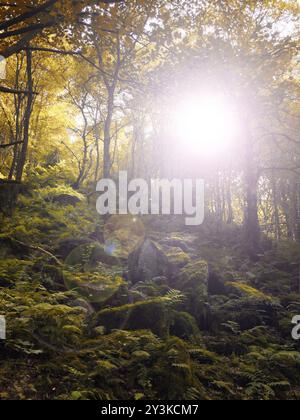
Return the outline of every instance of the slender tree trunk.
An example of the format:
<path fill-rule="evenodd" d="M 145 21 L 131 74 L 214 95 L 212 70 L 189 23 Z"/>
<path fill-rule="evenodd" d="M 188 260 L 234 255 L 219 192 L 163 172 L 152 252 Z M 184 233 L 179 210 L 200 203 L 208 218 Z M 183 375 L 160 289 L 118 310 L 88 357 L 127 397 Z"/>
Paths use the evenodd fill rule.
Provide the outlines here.
<path fill-rule="evenodd" d="M 96 154 L 95 173 L 94 181 L 96 185 L 99 180 L 99 176 L 100 160 L 100 152 L 99 148 L 100 138 L 100 134 L 99 123 L 96 123 L 95 130 L 95 138 Z"/>
<path fill-rule="evenodd" d="M 228 224 L 232 224 L 234 221 L 234 216 L 232 202 L 232 198 L 230 180 L 230 176 L 229 176 L 226 181 L 226 198 L 228 210 L 228 214 L 227 221 Z"/>
<path fill-rule="evenodd" d="M 280 217 L 279 214 L 278 201 L 277 184 L 276 180 L 275 175 L 276 174 L 272 173 L 272 185 L 273 199 L 274 213 L 275 233 L 276 240 L 279 241 L 281 238 Z"/>
<path fill-rule="evenodd" d="M 283 182 L 280 187 L 281 193 L 281 203 L 284 215 L 286 228 L 286 234 L 288 239 L 291 240 L 293 239 L 292 218 L 291 205 L 291 201 L 290 197 L 291 197 L 290 191 L 290 187 L 289 183 L 285 183 Z"/>
<path fill-rule="evenodd" d="M 294 232 L 294 236 L 297 242 L 300 243 L 300 211 L 299 188 L 299 184 L 296 180 L 294 183 L 293 190 L 293 220 Z"/>
<path fill-rule="evenodd" d="M 26 50 L 27 70 L 26 68 L 27 76 L 27 88 L 28 92 L 27 99 L 27 103 L 24 117 L 24 121 L 23 142 L 22 147 L 19 159 L 17 166 L 16 175 L 16 181 L 21 182 L 22 180 L 24 168 L 26 161 L 27 154 L 29 142 L 29 138 L 30 122 L 32 110 L 33 100 L 33 91 L 32 68 L 32 52 L 28 49 Z"/>
<path fill-rule="evenodd" d="M 108 178 L 110 177 L 111 167 L 111 156 L 110 152 L 111 144 L 111 126 L 113 117 L 114 107 L 114 90 L 109 88 L 108 92 L 108 96 L 107 113 L 105 121 L 104 130 L 104 151 L 103 149 L 104 155 L 103 174 L 104 178 Z"/>
<path fill-rule="evenodd" d="M 15 120 L 15 127 L 14 142 L 16 143 L 13 149 L 13 157 L 8 177 L 8 180 L 13 180 L 15 174 L 18 158 L 20 148 L 18 143 L 22 140 L 21 135 L 22 137 L 22 124 L 20 124 L 21 114 L 22 102 L 23 100 L 21 94 L 14 94 Z M 22 66 L 23 58 L 19 61 L 19 54 L 17 57 L 17 62 L 15 78 L 15 89 L 19 91 L 19 83 L 20 73 Z"/>
<path fill-rule="evenodd" d="M 245 155 L 245 175 L 246 197 L 246 203 L 244 224 L 245 228 L 245 238 L 248 254 L 251 259 L 255 260 L 260 251 L 261 230 L 260 229 L 258 214 L 258 197 L 257 193 L 258 185 L 258 173 L 255 164 L 253 145 L 253 140 L 248 129 L 246 134 Z"/>

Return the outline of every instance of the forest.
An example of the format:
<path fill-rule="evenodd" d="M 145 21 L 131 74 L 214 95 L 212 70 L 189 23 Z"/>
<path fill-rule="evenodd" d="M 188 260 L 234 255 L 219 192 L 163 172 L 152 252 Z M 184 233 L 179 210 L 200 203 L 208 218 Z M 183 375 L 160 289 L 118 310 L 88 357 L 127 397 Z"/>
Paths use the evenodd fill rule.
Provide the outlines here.
<path fill-rule="evenodd" d="M 8 0 L 0 3 L 0 400 L 193 401 L 216 400 L 300 400 L 300 0 Z"/>

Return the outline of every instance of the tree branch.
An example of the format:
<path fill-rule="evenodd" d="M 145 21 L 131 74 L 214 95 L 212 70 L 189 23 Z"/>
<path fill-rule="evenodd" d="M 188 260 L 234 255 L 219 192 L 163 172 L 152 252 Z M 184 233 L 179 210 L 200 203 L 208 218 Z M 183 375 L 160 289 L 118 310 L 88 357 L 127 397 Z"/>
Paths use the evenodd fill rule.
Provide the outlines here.
<path fill-rule="evenodd" d="M 8 148 L 13 146 L 18 145 L 23 143 L 23 141 L 17 141 L 19 142 L 14 142 L 7 144 L 0 144 L 0 149 Z"/>
<path fill-rule="evenodd" d="M 13 55 L 20 52 L 27 43 L 29 42 L 38 35 L 41 31 L 39 30 L 35 30 L 28 33 L 22 38 L 13 45 L 5 49 L 0 51 L 0 55 L 6 58 L 8 58 Z"/>
<path fill-rule="evenodd" d="M 39 95 L 38 94 L 37 92 L 29 92 L 26 90 L 21 90 L 13 89 L 2 86 L 0 86 L 0 92 L 5 93 L 14 94 L 18 94 L 29 95 L 27 94 L 31 93 L 35 95 Z"/>
<path fill-rule="evenodd" d="M 0 33 L 0 39 L 4 39 L 9 38 L 15 36 L 22 35 L 22 34 L 38 30 L 39 31 L 52 26 L 55 24 L 55 21 L 48 21 L 50 22 L 34 24 L 26 27 L 11 31 Z"/>
<path fill-rule="evenodd" d="M 7 237 L 9 240 L 25 247 L 32 250 L 37 251 L 44 254 L 48 256 L 56 262 L 59 266 L 63 266 L 62 262 L 54 255 L 50 252 L 44 249 L 39 246 L 30 245 L 20 241 L 12 237 Z"/>
<path fill-rule="evenodd" d="M 27 47 L 23 49 L 24 51 L 28 50 L 42 52 L 47 52 L 55 54 L 66 55 L 73 55 L 71 56 L 81 55 L 81 52 L 79 51 L 72 51 L 70 50 L 66 51 L 57 49 L 42 47 Z"/>
<path fill-rule="evenodd" d="M 48 1 L 41 5 L 35 8 L 31 9 L 31 10 L 20 15 L 16 17 L 6 21 L 0 24 L 0 30 L 4 30 L 10 27 L 11 26 L 15 25 L 33 17 L 40 13 L 44 12 L 45 11 L 50 7 L 54 5 L 58 0 L 48 0 Z"/>

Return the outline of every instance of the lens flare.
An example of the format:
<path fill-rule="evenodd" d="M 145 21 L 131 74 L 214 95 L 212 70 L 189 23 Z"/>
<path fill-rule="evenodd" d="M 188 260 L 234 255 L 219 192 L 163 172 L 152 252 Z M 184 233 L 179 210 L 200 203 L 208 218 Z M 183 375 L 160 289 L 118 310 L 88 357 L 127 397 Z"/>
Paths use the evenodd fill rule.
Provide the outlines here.
<path fill-rule="evenodd" d="M 106 224 L 104 228 L 105 248 L 106 254 L 122 258 L 128 258 L 128 255 L 144 240 L 145 236 L 145 228 L 142 222 L 139 218 L 128 215 L 115 215 L 110 217 Z"/>

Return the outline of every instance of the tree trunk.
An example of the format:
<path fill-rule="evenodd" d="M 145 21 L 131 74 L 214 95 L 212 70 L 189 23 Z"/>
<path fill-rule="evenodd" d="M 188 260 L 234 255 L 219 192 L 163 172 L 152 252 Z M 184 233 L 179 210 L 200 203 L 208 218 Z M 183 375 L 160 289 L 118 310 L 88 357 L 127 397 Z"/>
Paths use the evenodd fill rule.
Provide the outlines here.
<path fill-rule="evenodd" d="M 33 100 L 33 91 L 32 68 L 32 52 L 28 49 L 26 51 L 27 67 L 26 72 L 27 70 L 27 88 L 28 92 L 27 99 L 27 103 L 24 118 L 24 123 L 23 142 L 18 164 L 17 163 L 16 180 L 17 182 L 21 182 L 22 180 L 24 168 L 26 161 L 29 139 L 30 122 L 32 110 Z"/>
<path fill-rule="evenodd" d="M 277 183 L 277 181 L 273 172 L 272 174 L 272 179 L 271 177 L 272 187 L 273 197 L 274 213 L 275 233 L 276 240 L 279 241 L 281 238 L 281 234 L 280 219 L 278 203 Z"/>
<path fill-rule="evenodd" d="M 248 255 L 252 260 L 256 260 L 260 250 L 261 233 L 258 215 L 258 197 L 257 193 L 258 185 L 258 173 L 255 164 L 253 145 L 253 140 L 248 129 L 246 134 L 245 155 L 245 175 L 246 197 L 246 203 L 244 224 L 245 230 L 245 238 Z"/>
<path fill-rule="evenodd" d="M 110 178 L 111 166 L 111 157 L 110 153 L 111 141 L 111 126 L 113 117 L 114 105 L 114 89 L 109 89 L 108 93 L 109 97 L 108 96 L 107 113 L 104 128 L 104 155 L 103 174 L 104 178 Z"/>
<path fill-rule="evenodd" d="M 230 182 L 230 175 L 226 180 L 226 198 L 228 210 L 227 220 L 227 224 L 232 224 L 234 221 L 234 215 L 232 203 L 231 185 Z"/>

